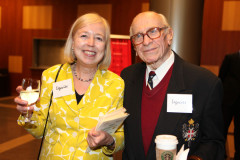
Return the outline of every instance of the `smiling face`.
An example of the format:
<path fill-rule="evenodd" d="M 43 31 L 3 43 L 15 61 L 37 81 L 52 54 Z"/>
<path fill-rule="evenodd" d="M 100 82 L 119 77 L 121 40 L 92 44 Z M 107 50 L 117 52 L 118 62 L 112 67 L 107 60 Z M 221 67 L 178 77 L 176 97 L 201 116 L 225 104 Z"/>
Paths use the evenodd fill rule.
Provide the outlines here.
<path fill-rule="evenodd" d="M 162 32 L 161 37 L 155 39 L 151 39 L 146 35 L 144 36 L 144 40 L 142 44 L 136 45 L 134 47 L 137 53 L 142 60 L 153 69 L 157 68 L 170 56 L 171 50 L 170 46 L 171 44 L 173 34 L 171 28 L 167 28 L 167 29 L 160 31 Z M 133 21 L 131 28 L 132 28 L 132 34 L 134 35 L 138 33 L 145 33 L 150 29 L 154 27 L 164 27 L 168 25 L 161 16 L 156 13 L 152 12 L 145 12 L 136 16 Z"/>
<path fill-rule="evenodd" d="M 74 53 L 77 59 L 77 63 L 81 64 L 82 66 L 89 67 L 97 67 L 97 66 L 102 60 L 104 56 L 105 46 L 106 42 L 105 33 L 105 28 L 103 24 L 101 23 L 94 23 L 86 26 L 82 28 L 78 29 L 73 38 L 73 42 L 72 47 L 74 51 Z"/>

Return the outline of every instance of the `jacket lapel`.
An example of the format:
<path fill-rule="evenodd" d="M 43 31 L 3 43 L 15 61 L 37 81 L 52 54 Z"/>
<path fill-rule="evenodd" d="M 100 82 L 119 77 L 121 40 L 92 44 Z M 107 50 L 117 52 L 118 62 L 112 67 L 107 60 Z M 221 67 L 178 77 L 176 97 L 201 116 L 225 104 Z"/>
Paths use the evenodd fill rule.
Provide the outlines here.
<path fill-rule="evenodd" d="M 134 122 L 131 124 L 134 124 L 134 126 L 131 126 L 135 133 L 139 133 L 140 134 L 136 134 L 134 140 L 132 141 L 136 141 L 132 144 L 136 144 L 137 149 L 139 156 L 140 154 L 142 155 L 138 157 L 145 157 L 144 151 L 142 138 L 141 121 L 141 106 L 142 100 L 141 102 L 142 96 L 142 92 L 144 81 L 145 74 L 146 68 L 146 64 L 142 62 L 139 68 L 140 69 L 136 69 L 134 77 L 132 81 L 131 88 L 132 88 L 134 92 L 134 96 L 130 96 L 133 97 L 131 105 L 132 104 L 134 107 L 132 112 L 131 110 L 131 116 L 134 117 Z"/>
<path fill-rule="evenodd" d="M 73 94 L 68 95 L 61 97 L 63 98 L 65 102 L 75 114 L 78 114 L 78 110 L 76 98 L 74 84 L 73 80 L 72 71 L 70 65 L 71 64 L 66 64 L 68 65 L 64 65 L 62 68 L 63 72 L 62 70 L 59 74 L 59 77 L 57 81 L 68 80 L 66 79 L 71 79 L 72 85 L 72 90 Z"/>
<path fill-rule="evenodd" d="M 162 134 L 174 134 L 178 123 L 183 114 L 169 113 L 167 113 L 167 94 L 175 93 L 180 94 L 182 94 L 186 92 L 183 75 L 183 62 L 184 62 L 179 56 L 174 53 L 175 57 L 173 69 L 169 84 L 167 90 L 164 100 L 163 104 L 158 121 L 154 132 L 149 150 L 148 154 L 147 155 L 147 159 L 151 159 L 151 157 L 156 156 L 155 153 L 156 152 L 150 152 L 154 150 L 155 150 L 155 139 L 157 135 Z"/>
<path fill-rule="evenodd" d="M 102 71 L 98 70 L 97 71 L 92 82 L 88 88 L 85 94 L 79 104 L 77 104 L 76 97 L 76 96 L 73 79 L 72 72 L 70 65 L 68 65 L 62 69 L 65 71 L 65 74 L 61 74 L 61 77 L 59 74 L 59 78 L 58 81 L 69 79 L 71 79 L 72 83 L 72 90 L 74 94 L 69 95 L 61 97 L 63 98 L 65 102 L 76 115 L 78 115 L 79 110 L 83 108 L 85 107 L 83 106 L 88 106 L 89 103 L 93 103 L 95 99 L 99 96 L 99 94 L 103 93 L 104 89 L 104 88 L 103 84 L 105 83 L 104 80 Z"/>
<path fill-rule="evenodd" d="M 101 71 L 98 69 L 95 75 L 93 80 L 92 81 L 92 82 L 88 88 L 84 96 L 83 97 L 83 98 L 78 105 L 78 108 L 81 109 L 85 106 L 88 106 L 88 104 L 95 102 L 95 98 L 96 100 L 98 96 L 104 92 L 104 86 L 103 86 L 105 82 L 105 79 L 103 77 L 103 73 L 101 73 L 105 71 Z"/>

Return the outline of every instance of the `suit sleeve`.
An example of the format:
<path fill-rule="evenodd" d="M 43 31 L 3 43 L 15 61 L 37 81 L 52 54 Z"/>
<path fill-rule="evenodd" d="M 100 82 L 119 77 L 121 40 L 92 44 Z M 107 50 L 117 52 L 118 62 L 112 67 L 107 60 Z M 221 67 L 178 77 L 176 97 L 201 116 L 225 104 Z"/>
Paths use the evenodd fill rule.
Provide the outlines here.
<path fill-rule="evenodd" d="M 225 78 L 227 73 L 229 69 L 229 60 L 228 56 L 225 56 L 224 60 L 223 61 L 219 71 L 219 75 L 218 75 L 221 80 L 224 81 L 224 77 Z"/>
<path fill-rule="evenodd" d="M 41 88 L 40 97 L 40 101 L 38 101 L 36 105 L 36 106 L 41 109 L 38 111 L 33 111 L 33 113 L 31 119 L 32 121 L 36 121 L 35 122 L 33 125 L 27 124 L 22 125 L 30 134 L 36 138 L 42 138 L 43 134 L 43 131 L 46 123 L 46 119 L 48 111 L 48 107 L 50 102 L 51 88 L 47 83 L 46 80 L 49 74 L 47 70 L 45 70 L 42 75 L 41 82 Z M 24 118 L 20 116 L 19 119 Z"/>
<path fill-rule="evenodd" d="M 33 114 L 31 118 L 32 121 L 34 121 L 36 122 L 32 125 L 25 124 L 23 126 L 30 134 L 36 138 L 42 138 L 43 136 L 43 132 L 46 124 L 46 120 L 48 112 L 50 101 L 50 97 L 52 90 L 52 83 L 53 83 L 56 76 L 55 70 L 57 72 L 60 66 L 61 65 L 57 65 L 53 67 L 44 71 L 43 72 L 41 79 L 41 86 L 40 97 L 40 101 L 38 101 L 36 105 L 36 106 L 41 109 L 38 111 L 33 111 Z M 19 118 L 21 119 L 22 117 L 20 116 Z M 48 124 L 46 128 L 47 130 L 48 126 Z"/>
<path fill-rule="evenodd" d="M 201 121 L 202 126 L 201 128 L 202 138 L 198 147 L 193 155 L 199 156 L 200 157 L 205 160 L 222 160 L 224 159 L 225 147 L 225 141 L 223 133 L 223 122 L 221 106 L 221 101 L 223 94 L 221 80 L 217 79 L 210 90 L 209 89 L 209 94 L 208 99 L 205 106 L 202 117 L 202 123 Z"/>
<path fill-rule="evenodd" d="M 124 130 L 123 123 L 112 136 L 115 141 L 115 146 L 114 150 L 107 149 L 109 148 L 105 146 L 103 147 L 102 148 L 103 152 L 107 155 L 112 155 L 114 153 L 119 151 L 123 149 L 124 143 Z M 124 82 L 122 79 L 121 84 L 122 85 L 119 85 L 120 92 L 115 91 L 117 92 L 114 93 L 119 93 L 119 95 L 114 97 L 119 97 L 117 98 L 116 98 L 114 102 L 113 107 L 117 108 L 115 109 L 121 108 L 123 107 L 123 103 L 124 89 Z"/>

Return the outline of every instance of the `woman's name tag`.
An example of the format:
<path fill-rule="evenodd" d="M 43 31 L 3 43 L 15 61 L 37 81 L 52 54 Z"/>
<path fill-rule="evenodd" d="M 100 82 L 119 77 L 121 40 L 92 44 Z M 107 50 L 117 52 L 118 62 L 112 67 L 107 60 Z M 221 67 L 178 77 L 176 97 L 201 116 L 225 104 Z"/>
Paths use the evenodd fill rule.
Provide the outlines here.
<path fill-rule="evenodd" d="M 68 80 L 65 80 L 53 83 L 53 98 L 63 97 L 63 96 L 75 94 L 74 93 L 72 90 L 72 83 L 71 79 L 66 79 Z"/>

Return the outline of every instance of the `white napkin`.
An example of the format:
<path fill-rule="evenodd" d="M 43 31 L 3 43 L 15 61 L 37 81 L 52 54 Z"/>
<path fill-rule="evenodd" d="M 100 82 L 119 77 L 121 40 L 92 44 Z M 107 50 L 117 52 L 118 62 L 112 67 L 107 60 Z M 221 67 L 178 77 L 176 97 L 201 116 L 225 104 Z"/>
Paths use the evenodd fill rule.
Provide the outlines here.
<path fill-rule="evenodd" d="M 178 153 L 177 152 L 176 160 L 187 160 L 188 152 L 189 152 L 189 148 L 185 150 L 184 149 L 184 145 L 182 145 L 182 146 Z"/>

